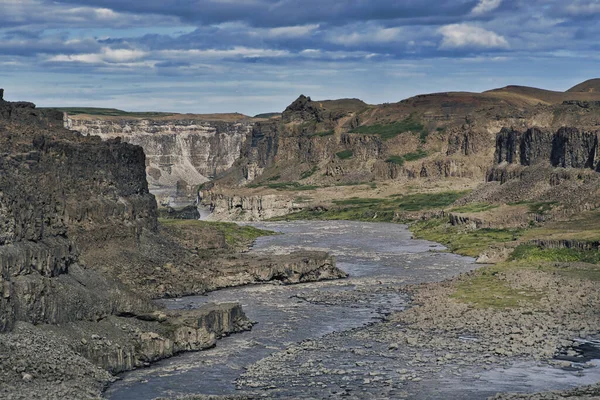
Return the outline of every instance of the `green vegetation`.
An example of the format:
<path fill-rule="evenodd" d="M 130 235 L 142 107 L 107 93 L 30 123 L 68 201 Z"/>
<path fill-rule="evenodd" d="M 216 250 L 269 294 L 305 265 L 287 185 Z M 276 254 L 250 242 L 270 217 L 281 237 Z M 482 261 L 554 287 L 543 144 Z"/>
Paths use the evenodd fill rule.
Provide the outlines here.
<path fill-rule="evenodd" d="M 279 180 L 281 177 L 282 176 L 278 174 L 278 175 L 273 176 L 267 179 L 266 181 L 272 182 L 273 181 Z"/>
<path fill-rule="evenodd" d="M 360 126 L 350 131 L 350 133 L 367 134 L 379 135 L 384 140 L 390 139 L 404 132 L 413 132 L 419 134 L 423 143 L 423 138 L 426 138 L 428 134 L 423 124 L 418 120 L 414 114 L 411 114 L 410 116 L 401 121 L 383 125 L 373 125 L 365 126 L 367 125 Z"/>
<path fill-rule="evenodd" d="M 533 262 L 541 261 L 554 262 L 584 262 L 594 264 L 600 264 L 600 251 L 596 250 L 586 250 L 567 248 L 544 248 L 531 244 L 522 244 L 517 246 L 511 256 L 511 260 L 521 260 Z"/>
<path fill-rule="evenodd" d="M 468 193 L 467 191 L 446 191 L 448 192 L 428 193 L 421 193 L 406 195 L 400 198 L 399 199 L 398 207 L 404 211 L 418 211 L 427 209 L 431 209 L 447 207 Z"/>
<path fill-rule="evenodd" d="M 190 235 L 207 235 L 203 237 L 209 237 L 219 233 L 223 235 L 227 246 L 235 248 L 248 246 L 259 237 L 277 234 L 274 232 L 260 229 L 247 225 L 241 226 L 234 223 L 216 222 L 193 220 L 159 219 L 160 225 L 165 228 L 174 236 L 183 239 L 189 239 Z"/>
<path fill-rule="evenodd" d="M 399 156 L 395 155 L 397 156 L 391 156 L 386 159 L 386 162 L 395 164 L 399 166 L 403 166 L 405 161 L 405 160 L 403 156 Z"/>
<path fill-rule="evenodd" d="M 343 160 L 351 158 L 353 156 L 353 152 L 350 150 L 346 150 L 336 153 L 336 155 L 337 157 Z"/>
<path fill-rule="evenodd" d="M 526 286 L 512 287 L 506 279 L 507 276 L 514 276 L 521 271 L 526 270 L 555 275 L 559 275 L 571 279 L 586 280 L 596 282 L 600 281 L 600 265 L 566 266 L 557 266 L 555 262 L 545 261 L 534 261 L 531 257 L 485 267 L 467 276 L 459 281 L 454 292 L 451 297 L 460 301 L 468 303 L 476 307 L 509 308 L 535 304 L 545 295 L 545 291 Z M 573 257 L 563 254 L 557 257 L 565 259 Z M 545 256 L 540 258 L 550 258 Z"/>
<path fill-rule="evenodd" d="M 305 179 L 310 177 L 315 174 L 319 167 L 315 166 L 308 170 L 301 173 L 301 179 Z"/>
<path fill-rule="evenodd" d="M 500 207 L 497 205 L 485 203 L 472 203 L 466 205 L 453 208 L 449 211 L 460 213 L 476 213 L 490 210 Z"/>
<path fill-rule="evenodd" d="M 446 207 L 467 193 L 466 192 L 447 192 L 423 194 L 413 194 L 400 197 L 378 198 L 361 198 L 355 197 L 347 199 L 333 201 L 334 206 L 328 209 L 321 208 L 313 210 L 305 210 L 282 217 L 277 218 L 277 220 L 310 220 L 314 219 L 325 220 L 351 220 L 381 222 L 392 222 L 401 219 L 401 213 L 406 212 Z"/>
<path fill-rule="evenodd" d="M 317 132 L 312 135 L 312 136 L 325 137 L 334 135 L 334 130 L 329 130 L 327 131 Z"/>
<path fill-rule="evenodd" d="M 129 112 L 117 109 L 107 108 L 97 108 L 75 107 L 65 107 L 63 108 L 54 108 L 54 109 L 73 115 L 86 114 L 90 115 L 105 116 L 112 116 L 135 117 L 156 117 L 169 116 L 174 115 L 174 113 L 156 112 Z"/>
<path fill-rule="evenodd" d="M 425 221 L 419 221 L 411 225 L 411 230 L 416 237 L 444 244 L 450 251 L 459 254 L 474 257 L 478 256 L 491 245 L 501 243 L 505 243 L 517 240 L 523 231 L 516 229 L 488 229 L 466 230 L 462 228 L 450 225 L 445 218 L 433 218 Z"/>
<path fill-rule="evenodd" d="M 416 161 L 425 157 L 428 155 L 426 151 L 420 149 L 413 153 L 408 153 L 401 156 L 395 155 L 391 156 L 386 159 L 386 162 L 396 164 L 400 166 L 404 165 L 404 162 Z"/>
<path fill-rule="evenodd" d="M 403 157 L 407 162 L 414 161 L 421 159 L 427 156 L 428 154 L 427 152 L 419 148 L 416 152 L 412 153 L 408 153 L 404 155 L 403 156 Z"/>
<path fill-rule="evenodd" d="M 470 277 L 459 282 L 456 287 L 456 291 L 450 296 L 453 298 L 480 308 L 513 308 L 518 307 L 524 302 L 530 304 L 538 301 L 543 297 L 544 292 L 530 289 L 516 288 L 511 287 L 503 277 L 507 269 L 506 265 L 499 264 L 497 265 L 483 268 Z"/>

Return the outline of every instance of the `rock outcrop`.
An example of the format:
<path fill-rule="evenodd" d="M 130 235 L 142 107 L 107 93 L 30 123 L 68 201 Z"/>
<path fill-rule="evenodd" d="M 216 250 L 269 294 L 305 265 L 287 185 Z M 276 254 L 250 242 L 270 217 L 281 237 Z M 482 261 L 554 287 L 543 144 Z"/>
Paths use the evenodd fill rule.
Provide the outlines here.
<path fill-rule="evenodd" d="M 524 132 L 505 128 L 498 134 L 496 142 L 496 162 L 499 164 L 504 162 L 528 166 L 544 162 L 556 167 L 571 168 L 583 168 L 598 169 L 598 136 L 600 131 L 590 131 L 573 127 L 563 127 L 554 132 L 535 128 L 531 128 Z"/>
<path fill-rule="evenodd" d="M 213 220 L 257 221 L 264 220 L 285 215 L 302 210 L 306 205 L 288 196 L 275 194 L 271 194 L 250 196 L 230 196 L 219 193 L 214 193 L 210 191 L 202 192 L 202 203 L 209 207 L 212 213 L 209 218 Z"/>

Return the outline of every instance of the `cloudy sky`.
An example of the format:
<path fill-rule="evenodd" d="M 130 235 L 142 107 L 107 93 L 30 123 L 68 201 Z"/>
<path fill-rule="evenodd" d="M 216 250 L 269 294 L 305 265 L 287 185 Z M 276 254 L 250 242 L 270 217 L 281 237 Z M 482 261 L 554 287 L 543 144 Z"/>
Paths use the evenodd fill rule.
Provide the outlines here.
<path fill-rule="evenodd" d="M 139 110 L 194 112 L 242 112 L 248 114 L 281 110 L 302 93 L 317 99 L 357 97 L 371 103 L 394 102 L 419 93 L 456 90 L 481 91 L 510 84 L 517 84 L 564 90 L 581 81 L 600 75 L 600 0 L 183 0 L 0 0 L 0 87 L 6 88 L 8 100 L 31 100 L 42 106 L 92 106 Z"/>

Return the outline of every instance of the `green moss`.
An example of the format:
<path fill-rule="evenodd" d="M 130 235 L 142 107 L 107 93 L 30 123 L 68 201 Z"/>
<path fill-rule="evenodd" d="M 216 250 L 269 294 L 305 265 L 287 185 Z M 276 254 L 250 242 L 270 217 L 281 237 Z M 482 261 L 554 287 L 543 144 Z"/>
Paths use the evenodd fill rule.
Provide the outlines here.
<path fill-rule="evenodd" d="M 468 193 L 468 191 L 446 191 L 448 192 L 428 193 L 421 193 L 406 195 L 396 199 L 397 203 L 398 208 L 403 211 L 418 211 L 428 209 L 447 207 Z"/>
<path fill-rule="evenodd" d="M 343 160 L 351 158 L 353 156 L 353 152 L 350 150 L 346 150 L 336 153 L 336 155 L 337 157 Z"/>
<path fill-rule="evenodd" d="M 542 261 L 555 262 L 584 262 L 594 264 L 600 264 L 600 251 L 596 250 L 585 250 L 565 248 L 544 248 L 531 244 L 522 244 L 517 246 L 511 256 L 511 260 L 524 260 L 532 262 Z"/>
<path fill-rule="evenodd" d="M 301 179 L 305 179 L 310 177 L 315 174 L 319 167 L 315 166 L 308 170 L 301 173 Z"/>
<path fill-rule="evenodd" d="M 241 226 L 234 223 L 220 222 L 214 222 L 194 220 L 159 219 L 159 223 L 163 226 L 180 230 L 192 229 L 195 230 L 215 230 L 220 232 L 224 235 L 227 245 L 235 248 L 241 246 L 248 245 L 259 237 L 273 235 L 277 233 L 271 231 L 259 229 L 252 226 L 246 225 Z"/>
<path fill-rule="evenodd" d="M 403 167 L 405 160 L 403 156 L 391 156 L 386 159 L 387 164 L 388 163 L 392 163 Z"/>
<path fill-rule="evenodd" d="M 333 203 L 339 205 L 377 205 L 386 202 L 386 199 L 378 198 L 364 198 L 352 197 L 352 198 L 341 200 L 334 200 Z"/>
<path fill-rule="evenodd" d="M 453 298 L 480 308 L 513 308 L 518 307 L 524 303 L 531 305 L 531 303 L 537 302 L 543 297 L 545 292 L 532 290 L 528 288 L 512 288 L 504 278 L 507 268 L 501 264 L 496 266 L 485 267 L 476 272 L 471 276 L 460 281 L 456 286 L 456 291 L 450 296 Z"/>
<path fill-rule="evenodd" d="M 328 220 L 350 220 L 384 222 L 393 222 L 400 219 L 400 215 L 402 212 L 423 210 L 427 209 L 444 207 L 452 203 L 457 199 L 463 196 L 466 192 L 453 192 L 447 192 L 423 194 L 414 194 L 401 197 L 379 198 L 361 198 L 355 197 L 348 199 L 334 201 L 334 206 L 326 210 L 322 208 L 311 210 L 304 210 L 300 212 L 277 218 L 277 220 L 309 220 L 313 219 Z"/>
<path fill-rule="evenodd" d="M 335 134 L 334 130 L 327 130 L 329 131 L 324 131 L 315 133 L 311 136 L 324 137 L 331 136 Z"/>
<path fill-rule="evenodd" d="M 446 219 L 438 218 L 434 218 L 424 221 L 419 221 L 411 225 L 411 231 L 414 233 L 415 237 L 433 241 L 444 244 L 450 251 L 459 254 L 474 257 L 478 256 L 491 245 L 500 243 L 504 243 L 514 241 L 522 234 L 522 230 L 512 229 L 489 229 L 467 230 L 450 225 Z"/>
<path fill-rule="evenodd" d="M 404 154 L 403 157 L 407 162 L 414 161 L 427 157 L 428 153 L 425 151 L 421 149 L 420 149 L 415 152 L 411 153 Z"/>

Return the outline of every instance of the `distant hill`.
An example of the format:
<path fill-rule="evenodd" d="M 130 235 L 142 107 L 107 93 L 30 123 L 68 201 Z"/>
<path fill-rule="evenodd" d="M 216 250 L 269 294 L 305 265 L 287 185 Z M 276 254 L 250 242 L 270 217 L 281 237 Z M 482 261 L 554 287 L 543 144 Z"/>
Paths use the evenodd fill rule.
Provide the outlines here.
<path fill-rule="evenodd" d="M 575 92 L 596 93 L 600 93 L 600 79 L 596 78 L 597 79 L 591 79 L 581 83 L 573 87 L 566 92 Z"/>
<path fill-rule="evenodd" d="M 106 116 L 140 117 L 157 117 L 174 115 L 176 113 L 160 112 L 129 112 L 117 109 L 111 108 L 82 107 L 61 107 L 59 108 L 49 107 L 45 109 L 55 109 L 64 112 L 68 113 L 70 115 L 79 115 L 83 114 L 87 115 Z"/>

